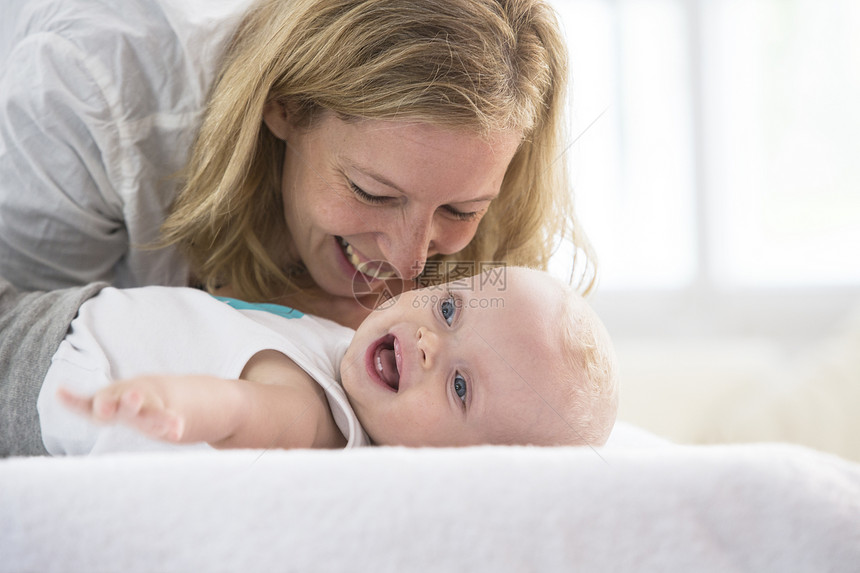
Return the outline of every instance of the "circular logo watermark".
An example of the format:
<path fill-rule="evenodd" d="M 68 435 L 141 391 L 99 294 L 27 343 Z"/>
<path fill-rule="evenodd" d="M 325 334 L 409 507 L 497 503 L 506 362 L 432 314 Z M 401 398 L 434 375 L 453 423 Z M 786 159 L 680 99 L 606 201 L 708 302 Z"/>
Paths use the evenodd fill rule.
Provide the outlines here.
<path fill-rule="evenodd" d="M 370 310 L 382 310 L 394 304 L 395 297 L 409 288 L 408 282 L 400 278 L 391 264 L 386 261 L 374 260 L 360 264 L 352 277 L 352 291 L 354 299 L 364 308 Z"/>

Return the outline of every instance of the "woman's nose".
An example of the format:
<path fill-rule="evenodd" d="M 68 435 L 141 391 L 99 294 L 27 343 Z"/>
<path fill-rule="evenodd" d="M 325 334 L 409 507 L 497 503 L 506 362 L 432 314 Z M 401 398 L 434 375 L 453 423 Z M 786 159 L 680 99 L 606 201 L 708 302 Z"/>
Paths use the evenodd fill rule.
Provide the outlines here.
<path fill-rule="evenodd" d="M 438 337 L 435 333 L 426 327 L 422 326 L 417 329 L 417 339 L 416 343 L 419 353 L 419 362 L 421 367 L 425 369 L 432 368 L 437 354 L 439 342 Z"/>
<path fill-rule="evenodd" d="M 389 233 L 387 243 L 388 248 L 384 250 L 384 254 L 390 264 L 394 267 L 401 278 L 407 280 L 411 280 L 420 275 L 428 257 L 436 253 L 436 226 L 432 212 L 431 214 L 422 214 L 406 219 Z"/>

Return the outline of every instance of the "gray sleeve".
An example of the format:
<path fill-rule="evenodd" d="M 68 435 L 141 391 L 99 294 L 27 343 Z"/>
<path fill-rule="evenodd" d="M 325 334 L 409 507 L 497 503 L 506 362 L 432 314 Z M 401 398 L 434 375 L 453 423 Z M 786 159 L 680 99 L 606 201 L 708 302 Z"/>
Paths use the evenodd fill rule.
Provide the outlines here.
<path fill-rule="evenodd" d="M 81 304 L 101 290 L 107 283 L 96 283 L 85 286 L 46 292 L 20 292 L 0 278 L 0 457 L 16 455 L 47 455 L 42 442 L 37 406 L 37 399 L 52 357 L 67 331 Z"/>

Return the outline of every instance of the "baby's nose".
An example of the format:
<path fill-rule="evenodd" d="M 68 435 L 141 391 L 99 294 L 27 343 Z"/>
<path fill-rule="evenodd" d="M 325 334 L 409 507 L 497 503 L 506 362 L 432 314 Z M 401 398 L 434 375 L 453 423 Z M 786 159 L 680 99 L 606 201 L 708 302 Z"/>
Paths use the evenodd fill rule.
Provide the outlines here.
<path fill-rule="evenodd" d="M 437 335 L 427 327 L 422 326 L 418 328 L 416 335 L 416 345 L 419 351 L 419 359 L 422 367 L 427 369 L 432 368 L 438 349 L 439 340 Z"/>

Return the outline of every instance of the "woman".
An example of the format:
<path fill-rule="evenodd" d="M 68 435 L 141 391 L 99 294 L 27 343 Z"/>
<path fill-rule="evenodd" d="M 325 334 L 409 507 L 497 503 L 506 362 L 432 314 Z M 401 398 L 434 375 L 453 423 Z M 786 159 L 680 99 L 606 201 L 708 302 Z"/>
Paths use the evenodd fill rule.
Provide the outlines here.
<path fill-rule="evenodd" d="M 563 46 L 552 11 L 540 1 L 343 2 L 335 1 L 260 3 L 249 13 L 231 44 L 191 159 L 185 186 L 165 227 L 167 240 L 184 248 L 198 277 L 210 287 L 245 299 L 276 301 L 355 326 L 366 314 L 374 297 L 354 297 L 356 278 L 370 290 L 383 289 L 383 277 L 397 276 L 386 287 L 395 293 L 424 270 L 426 261 L 501 262 L 545 267 L 556 236 L 574 229 L 559 147 L 559 127 L 566 65 Z M 433 264 L 434 278 L 442 279 L 449 265 Z"/>
<path fill-rule="evenodd" d="M 168 167 L 176 167 L 188 132 L 163 130 L 142 146 L 79 179 L 52 178 L 53 192 L 74 205 L 69 216 L 85 215 L 79 223 L 59 231 L 53 241 L 27 234 L 52 232 L 36 218 L 61 227 L 70 217 L 56 217 L 57 203 L 44 193 L 17 194 L 3 181 L 1 191 L 5 216 L 0 224 L 0 274 L 21 288 L 55 288 L 103 279 L 124 286 L 186 283 L 186 263 L 175 256 L 173 245 L 185 252 L 195 276 L 209 288 L 246 299 L 277 301 L 354 326 L 366 314 L 374 296 L 353 298 L 357 278 L 360 289 L 397 292 L 420 275 L 428 258 L 434 262 L 419 280 L 440 283 L 453 262 L 523 264 L 545 268 L 552 246 L 563 236 L 588 249 L 576 229 L 561 155 L 561 114 L 567 69 L 564 48 L 552 9 L 539 0 L 437 0 L 429 2 L 306 0 L 256 2 L 246 13 L 226 51 L 184 177 L 183 187 L 165 226 L 161 250 L 152 248 L 158 226 L 175 194 Z M 183 109 L 151 87 L 143 95 L 124 91 L 111 116 L 133 114 L 144 95 L 162 102 L 141 124 L 172 111 L 172 126 L 191 114 L 209 84 L 205 73 L 188 78 L 195 96 Z M 149 15 L 156 6 L 164 15 L 148 24 L 151 34 L 174 35 L 181 40 L 195 34 L 182 31 L 182 22 L 194 19 L 170 4 L 139 0 L 123 7 L 124 17 Z M 153 64 L 145 50 L 128 59 L 146 72 L 124 78 L 120 90 L 138 76 L 155 83 L 157 65 L 168 66 L 180 56 L 167 57 L 160 47 Z M 58 6 L 74 5 L 75 26 L 103 26 L 80 7 L 99 2 L 65 1 Z M 185 66 L 211 65 L 189 41 L 184 47 Z M 123 145 L 122 133 L 87 146 L 106 153 Z M 221 19 L 230 23 L 244 4 L 236 1 Z M 212 35 L 226 37 L 225 29 L 209 24 Z M 373 274 L 398 277 L 386 285 Z M 121 192 L 128 179 L 136 193 Z M 357 276 L 351 259 L 367 272 Z M 123 54 L 123 42 L 109 49 Z"/>
<path fill-rule="evenodd" d="M 380 292 L 395 293 L 414 284 L 444 282 L 450 270 L 478 273 L 481 264 L 507 263 L 545 268 L 555 242 L 568 237 L 587 255 L 589 247 L 576 227 L 561 153 L 566 55 L 554 13 L 542 0 L 263 0 L 246 9 L 247 0 L 233 0 L 191 7 L 162 0 L 130 0 L 119 5 L 98 0 L 50 0 L 25 4 L 0 87 L 0 275 L 21 290 L 54 289 L 104 280 L 120 286 L 187 284 L 191 276 L 212 291 L 252 301 L 278 302 L 355 327 L 371 310 Z M 0 339 L 0 361 L 9 364 L 1 401 L 16 409 L 35 400 L 44 372 L 16 372 L 33 344 L 55 349 L 80 300 L 93 289 L 63 295 L 63 306 L 40 305 L 37 330 L 4 326 L 7 332 L 26 332 L 27 340 Z M 11 317 L 31 314 L 13 309 L 33 300 L 0 283 L 1 304 Z M 190 157 L 186 157 L 204 100 L 208 101 Z M 179 195 L 172 174 L 185 163 Z"/>

